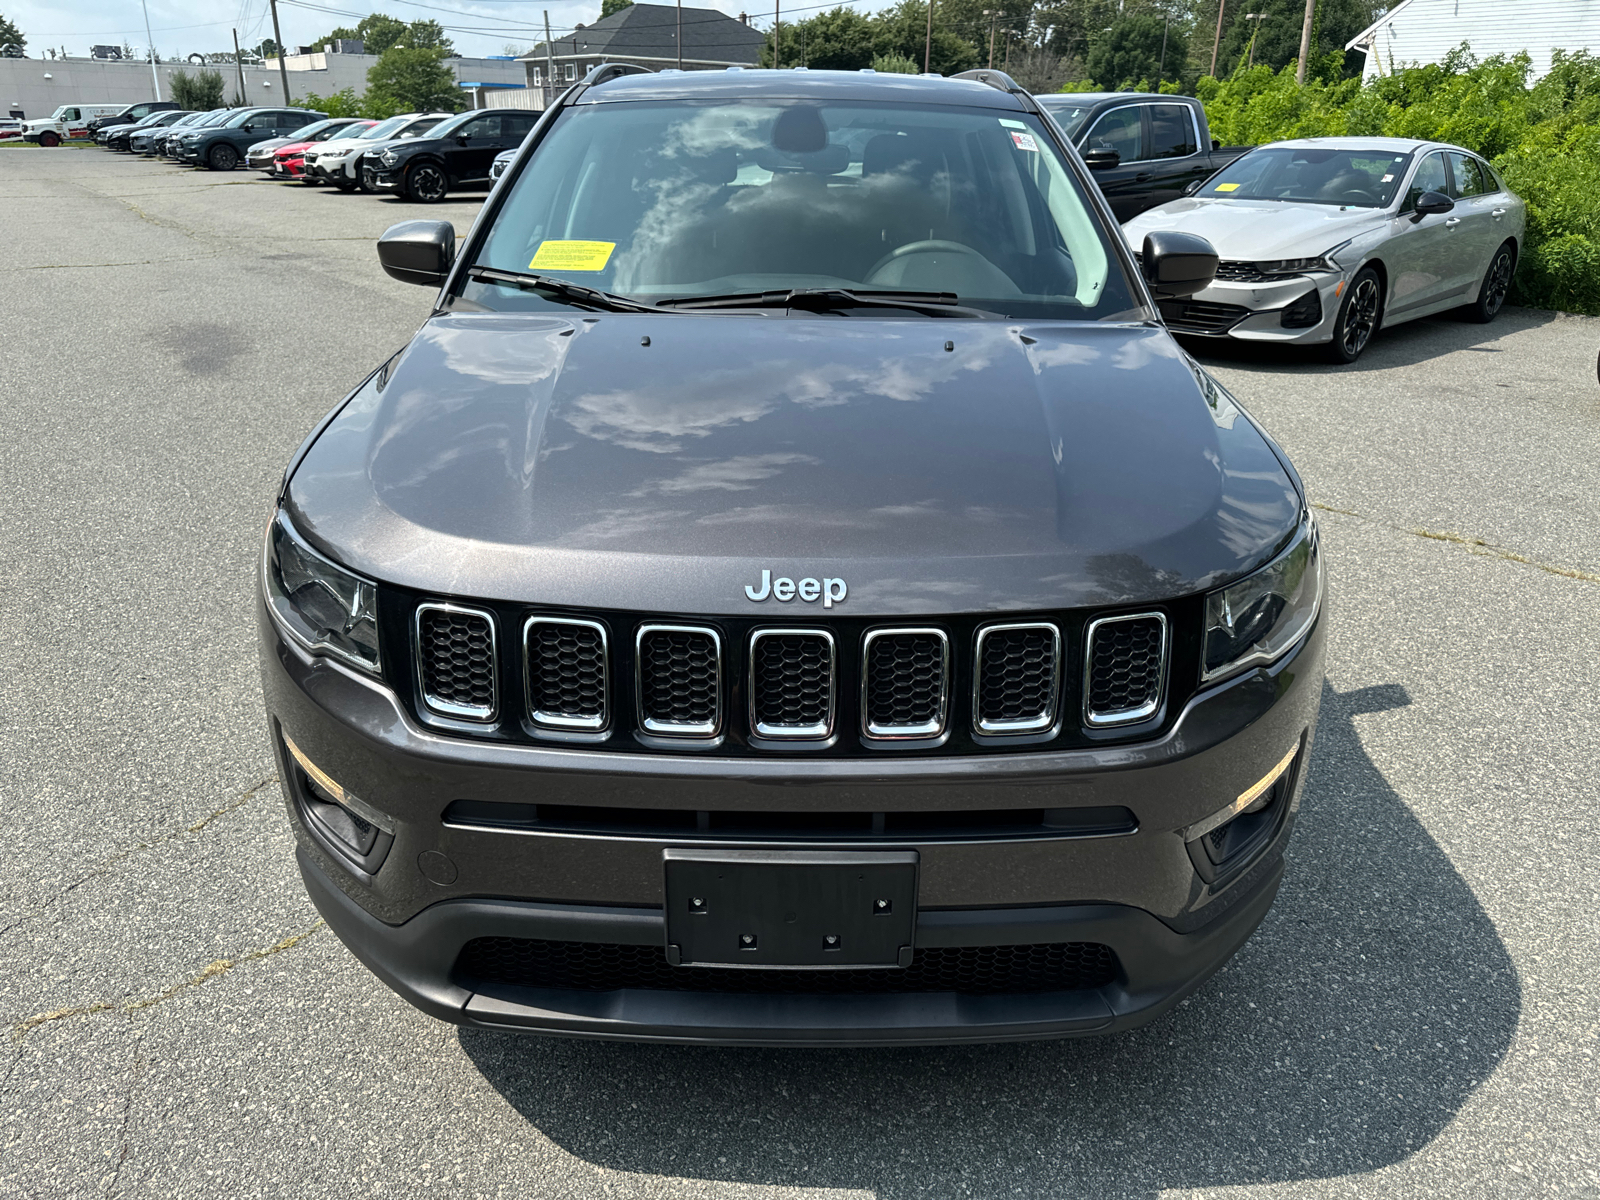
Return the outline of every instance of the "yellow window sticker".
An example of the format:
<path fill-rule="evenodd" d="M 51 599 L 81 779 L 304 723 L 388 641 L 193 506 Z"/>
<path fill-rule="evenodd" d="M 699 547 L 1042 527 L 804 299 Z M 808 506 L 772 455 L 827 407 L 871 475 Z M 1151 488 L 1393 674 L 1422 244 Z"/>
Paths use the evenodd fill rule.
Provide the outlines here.
<path fill-rule="evenodd" d="M 600 271 L 605 268 L 616 244 L 611 242 L 570 240 L 547 240 L 542 242 L 529 265 L 531 270 L 574 271 Z"/>
<path fill-rule="evenodd" d="M 1237 183 L 1221 183 L 1215 186 L 1215 191 L 1224 192 L 1231 192 L 1237 190 L 1240 185 Z"/>

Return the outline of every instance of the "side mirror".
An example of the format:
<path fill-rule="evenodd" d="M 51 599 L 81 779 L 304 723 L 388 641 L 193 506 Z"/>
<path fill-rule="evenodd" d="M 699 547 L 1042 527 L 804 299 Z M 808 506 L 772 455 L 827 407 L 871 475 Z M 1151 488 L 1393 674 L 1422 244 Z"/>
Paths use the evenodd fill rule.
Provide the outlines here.
<path fill-rule="evenodd" d="M 1220 140 L 1216 138 L 1211 138 L 1211 149 L 1214 151 L 1218 151 L 1222 148 L 1222 144 Z"/>
<path fill-rule="evenodd" d="M 1176 299 L 1191 296 L 1209 286 L 1215 278 L 1219 261 L 1217 253 L 1209 241 L 1195 235 L 1172 231 L 1156 231 L 1146 235 L 1142 249 L 1142 271 L 1152 293 L 1158 299 Z"/>
<path fill-rule="evenodd" d="M 1426 216 L 1448 213 L 1454 208 L 1454 201 L 1445 194 L 1435 191 L 1429 191 L 1422 194 L 1415 203 L 1414 208 L 1415 215 L 1414 220 L 1419 220 Z"/>
<path fill-rule="evenodd" d="M 377 249 L 380 263 L 387 274 L 400 281 L 426 286 L 438 286 L 443 283 L 453 264 L 456 248 L 455 232 L 452 223 L 443 221 L 411 220 L 392 225 L 378 240 Z"/>
<path fill-rule="evenodd" d="M 1197 179 L 1189 182 L 1184 188 L 1182 194 L 1186 196 L 1192 196 L 1197 192 L 1205 181 L 1202 179 Z"/>
<path fill-rule="evenodd" d="M 459 134 L 455 139 L 458 145 L 466 145 L 471 140 L 468 134 Z"/>
<path fill-rule="evenodd" d="M 1114 149 L 1106 148 L 1092 148 L 1084 151 L 1082 156 L 1086 165 L 1093 171 L 1111 169 L 1120 165 L 1120 153 Z"/>

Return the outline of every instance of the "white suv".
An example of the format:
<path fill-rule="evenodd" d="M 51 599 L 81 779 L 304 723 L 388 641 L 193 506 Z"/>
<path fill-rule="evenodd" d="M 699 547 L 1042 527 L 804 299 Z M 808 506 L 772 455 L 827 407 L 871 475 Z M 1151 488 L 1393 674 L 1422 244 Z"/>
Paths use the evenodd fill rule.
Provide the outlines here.
<path fill-rule="evenodd" d="M 454 113 L 435 112 L 402 114 L 384 120 L 353 137 L 332 139 L 307 151 L 304 160 L 304 180 L 309 183 L 328 183 L 346 192 L 362 186 L 358 160 L 369 150 L 380 149 L 392 141 L 420 137 Z"/>
<path fill-rule="evenodd" d="M 120 114 L 127 106 L 123 104 L 98 105 L 75 104 L 61 106 L 48 118 L 23 122 L 21 137 L 47 147 L 57 146 L 66 140 L 89 138 L 90 134 L 88 123 L 95 118 Z"/>

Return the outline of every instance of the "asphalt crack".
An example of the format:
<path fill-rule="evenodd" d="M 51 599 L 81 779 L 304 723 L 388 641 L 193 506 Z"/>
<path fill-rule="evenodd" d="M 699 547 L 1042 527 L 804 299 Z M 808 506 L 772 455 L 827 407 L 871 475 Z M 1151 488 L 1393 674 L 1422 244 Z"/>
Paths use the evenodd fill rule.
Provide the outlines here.
<path fill-rule="evenodd" d="M 1564 565 L 1546 562 L 1482 539 L 1450 531 L 1437 531 L 1415 526 L 1404 526 L 1370 517 L 1354 511 L 1312 501 L 1312 507 L 1321 511 L 1353 518 L 1423 539 L 1455 545 L 1479 556 L 1526 565 L 1556 576 L 1591 583 L 1600 583 L 1600 575 Z"/>
<path fill-rule="evenodd" d="M 115 1194 L 123 1168 L 128 1158 L 131 1145 L 128 1138 L 135 1088 L 146 1064 L 140 1048 L 142 1043 L 136 1039 L 133 1060 L 130 1070 L 118 1139 L 120 1145 L 116 1160 L 105 1193 L 108 1199 Z"/>
<path fill-rule="evenodd" d="M 216 820 L 241 808 L 264 789 L 279 782 L 277 776 L 273 775 L 257 783 L 225 804 L 213 810 L 188 827 L 172 831 L 116 852 L 97 866 L 46 899 L 34 908 L 0 929 L 0 937 L 42 915 L 64 898 L 85 884 L 103 876 L 120 863 L 134 855 L 199 833 Z"/>
<path fill-rule="evenodd" d="M 267 947 L 256 949 L 235 957 L 213 961 L 196 974 L 152 995 L 117 1003 L 103 1001 L 42 1012 L 13 1024 L 13 1035 L 19 1041 L 34 1029 L 47 1023 L 109 1011 L 116 1011 L 129 1015 L 157 1006 L 185 992 L 226 974 L 240 966 L 274 956 L 296 947 L 325 927 L 325 921 L 319 918 L 306 929 Z"/>

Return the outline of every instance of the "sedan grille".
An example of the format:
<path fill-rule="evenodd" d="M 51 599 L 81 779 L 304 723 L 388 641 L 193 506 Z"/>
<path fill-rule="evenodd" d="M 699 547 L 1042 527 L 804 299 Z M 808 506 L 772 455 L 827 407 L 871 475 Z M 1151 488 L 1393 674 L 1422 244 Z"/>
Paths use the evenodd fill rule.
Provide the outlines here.
<path fill-rule="evenodd" d="M 863 729 L 869 737 L 918 738 L 939 736 L 945 729 L 950 666 L 948 637 L 938 629 L 878 630 L 866 635 L 863 674 Z"/>
<path fill-rule="evenodd" d="M 807 970 L 746 968 L 734 970 L 669 965 L 661 945 L 627 945 L 492 937 L 469 940 L 456 962 L 455 975 L 465 985 L 480 989 L 493 985 L 552 988 L 597 992 L 625 989 L 742 994 L 875 994 L 948 993 L 994 995 L 1085 990 L 1102 986 L 1115 979 L 1119 963 L 1113 951 L 1104 944 L 1077 942 L 998 946 L 918 948 L 908 968 Z"/>
<path fill-rule="evenodd" d="M 769 630 L 753 633 L 750 652 L 750 697 L 753 730 L 761 737 L 791 739 L 821 739 L 830 736 L 833 726 L 835 671 L 834 641 L 830 632 L 813 630 Z"/>
<path fill-rule="evenodd" d="M 979 733 L 994 735 L 1038 733 L 1049 729 L 1054 724 L 1060 672 L 1060 636 L 1056 626 L 1047 623 L 989 626 L 978 633 L 974 693 L 974 723 Z"/>
<path fill-rule="evenodd" d="M 721 641 L 717 632 L 709 628 L 647 625 L 639 630 L 637 647 L 639 722 L 647 732 L 666 735 L 710 737 L 719 733 L 721 708 Z"/>
<path fill-rule="evenodd" d="M 477 721 L 489 721 L 496 715 L 498 705 L 495 637 L 493 618 L 486 612 L 442 604 L 426 604 L 418 607 L 416 618 L 416 645 L 418 680 L 425 705 L 439 715 Z"/>
<path fill-rule="evenodd" d="M 594 732 L 604 729 L 609 722 L 607 646 L 606 630 L 599 624 L 588 620 L 534 617 L 527 622 L 524 632 L 526 683 L 530 718 L 535 724 L 561 730 Z"/>
<path fill-rule="evenodd" d="M 1250 314 L 1250 310 L 1242 306 L 1196 301 L 1178 301 L 1174 302 L 1162 302 L 1159 306 L 1163 317 L 1168 327 L 1181 331 L 1212 333 L 1226 332 Z"/>
<path fill-rule="evenodd" d="M 1283 278 L 1279 276 L 1270 276 L 1260 271 L 1254 262 L 1224 260 L 1219 263 L 1215 278 L 1219 280 L 1243 282 L 1259 282 Z"/>
<path fill-rule="evenodd" d="M 1100 619 L 1091 623 L 1087 635 L 1085 678 L 1085 721 L 1092 726 L 1127 724 L 1149 719 L 1159 710 L 1166 662 L 1167 620 L 1162 613 L 1149 613 Z"/>

